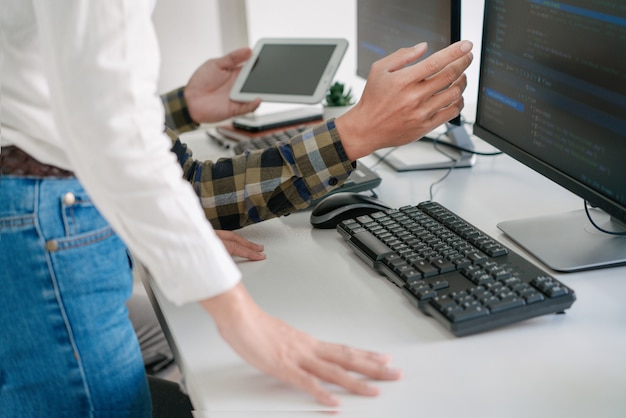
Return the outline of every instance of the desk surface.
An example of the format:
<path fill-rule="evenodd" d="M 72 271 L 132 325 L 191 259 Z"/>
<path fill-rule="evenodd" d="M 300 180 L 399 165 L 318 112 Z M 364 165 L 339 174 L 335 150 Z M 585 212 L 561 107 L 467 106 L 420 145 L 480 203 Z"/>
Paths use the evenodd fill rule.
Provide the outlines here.
<path fill-rule="evenodd" d="M 239 230 L 242 236 L 265 245 L 267 260 L 260 262 L 238 261 L 247 287 L 258 303 L 270 313 L 319 338 L 392 354 L 393 364 L 405 372 L 402 381 L 379 383 L 383 394 L 373 399 L 341 394 L 340 416 L 359 417 L 469 416 L 486 417 L 614 417 L 626 415 L 626 307 L 626 267 L 565 274 L 551 273 L 576 291 L 578 299 L 565 315 L 549 315 L 477 335 L 457 339 L 411 305 L 395 286 L 368 268 L 348 247 L 335 230 L 315 230 L 310 227 L 308 210 Z M 175 346 L 186 386 L 199 417 L 314 417 L 324 410 L 306 395 L 256 371 L 245 363 L 221 340 L 210 317 L 196 304 L 175 308 L 156 289 L 155 294 Z M 526 254 L 496 228 L 497 221 L 581 209 L 583 201 L 505 155 L 494 157 L 479 157 L 473 169 L 455 169 L 444 182 L 435 187 L 434 199 L 521 254 Z M 382 163 L 375 168 L 384 180 L 377 191 L 381 200 L 396 207 L 428 200 L 428 189 L 445 171 L 395 173 Z M 215 157 L 215 150 L 207 147 L 204 135 L 185 138 L 199 158 Z M 376 163 L 370 156 L 362 161 L 370 166 Z M 479 149 L 489 149 L 479 141 Z"/>

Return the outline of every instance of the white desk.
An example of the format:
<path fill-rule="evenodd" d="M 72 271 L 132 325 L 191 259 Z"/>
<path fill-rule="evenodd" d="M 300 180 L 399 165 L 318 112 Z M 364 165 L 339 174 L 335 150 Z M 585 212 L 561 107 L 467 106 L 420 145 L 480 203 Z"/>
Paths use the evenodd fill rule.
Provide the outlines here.
<path fill-rule="evenodd" d="M 486 333 L 460 338 L 453 337 L 434 320 L 416 310 L 394 285 L 368 268 L 348 247 L 335 230 L 312 230 L 308 210 L 240 230 L 242 236 L 265 245 L 267 260 L 260 262 L 239 262 L 247 288 L 260 305 L 270 313 L 319 338 L 392 354 L 394 365 L 404 370 L 402 381 L 379 383 L 383 393 L 378 398 L 364 398 L 341 393 L 340 417 L 624 417 L 626 411 L 626 267 L 569 274 L 553 274 L 576 291 L 578 299 L 565 315 L 548 315 Z M 177 309 L 156 290 L 156 296 L 167 323 L 197 416 L 208 417 L 314 417 L 324 410 L 309 397 L 261 373 L 244 363 L 220 338 L 210 318 L 194 303 Z M 472 169 L 457 169 L 436 190 L 433 198 L 510 247 L 521 251 L 495 227 L 499 220 L 581 209 L 582 201 L 508 157 L 480 157 Z M 443 171 L 394 173 L 383 164 L 376 167 L 383 180 L 378 192 L 380 199 L 395 207 L 428 200 L 428 186 L 442 175 Z M 194 150 L 207 141 L 202 135 L 186 137 Z M 211 148 L 206 149 L 207 154 L 196 152 L 196 156 L 211 157 Z"/>

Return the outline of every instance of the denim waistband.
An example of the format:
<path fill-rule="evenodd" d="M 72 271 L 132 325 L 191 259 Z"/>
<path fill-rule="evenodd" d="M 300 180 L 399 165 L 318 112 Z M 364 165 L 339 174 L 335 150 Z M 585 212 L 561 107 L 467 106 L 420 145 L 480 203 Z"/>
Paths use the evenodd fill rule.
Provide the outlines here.
<path fill-rule="evenodd" d="M 38 209 L 37 206 L 43 205 L 57 205 L 62 198 L 62 196 L 68 192 L 76 193 L 78 191 L 84 193 L 82 186 L 76 178 L 36 178 L 24 176 L 12 176 L 2 175 L 0 178 L 0 217 L 10 214 L 32 214 Z M 52 203 L 41 203 L 49 201 L 51 199 Z"/>

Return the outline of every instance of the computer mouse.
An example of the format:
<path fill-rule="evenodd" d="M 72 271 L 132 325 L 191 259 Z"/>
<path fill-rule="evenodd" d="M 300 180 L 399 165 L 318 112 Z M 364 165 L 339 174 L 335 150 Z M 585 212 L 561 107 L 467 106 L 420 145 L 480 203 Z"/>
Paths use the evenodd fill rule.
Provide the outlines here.
<path fill-rule="evenodd" d="M 389 209 L 391 208 L 379 200 L 375 198 L 355 192 L 336 192 L 322 199 L 314 208 L 311 213 L 310 220 L 313 227 L 323 229 L 328 229 L 335 228 L 341 221 Z"/>

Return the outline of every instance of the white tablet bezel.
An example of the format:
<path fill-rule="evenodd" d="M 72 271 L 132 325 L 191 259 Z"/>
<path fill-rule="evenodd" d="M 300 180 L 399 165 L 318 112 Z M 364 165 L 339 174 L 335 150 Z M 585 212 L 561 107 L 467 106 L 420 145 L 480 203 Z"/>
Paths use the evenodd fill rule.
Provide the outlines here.
<path fill-rule="evenodd" d="M 323 99 L 344 56 L 348 46 L 348 40 L 337 38 L 263 38 L 258 41 L 253 49 L 252 56 L 243 66 L 230 92 L 230 97 L 232 100 L 245 102 L 260 98 L 264 101 L 271 102 L 280 102 L 310 104 L 320 103 Z M 327 63 L 321 77 L 318 82 L 314 92 L 310 95 L 255 93 L 247 93 L 241 91 L 260 53 L 265 45 L 281 45 L 279 44 L 302 45 L 331 45 L 335 46 L 333 53 Z"/>

